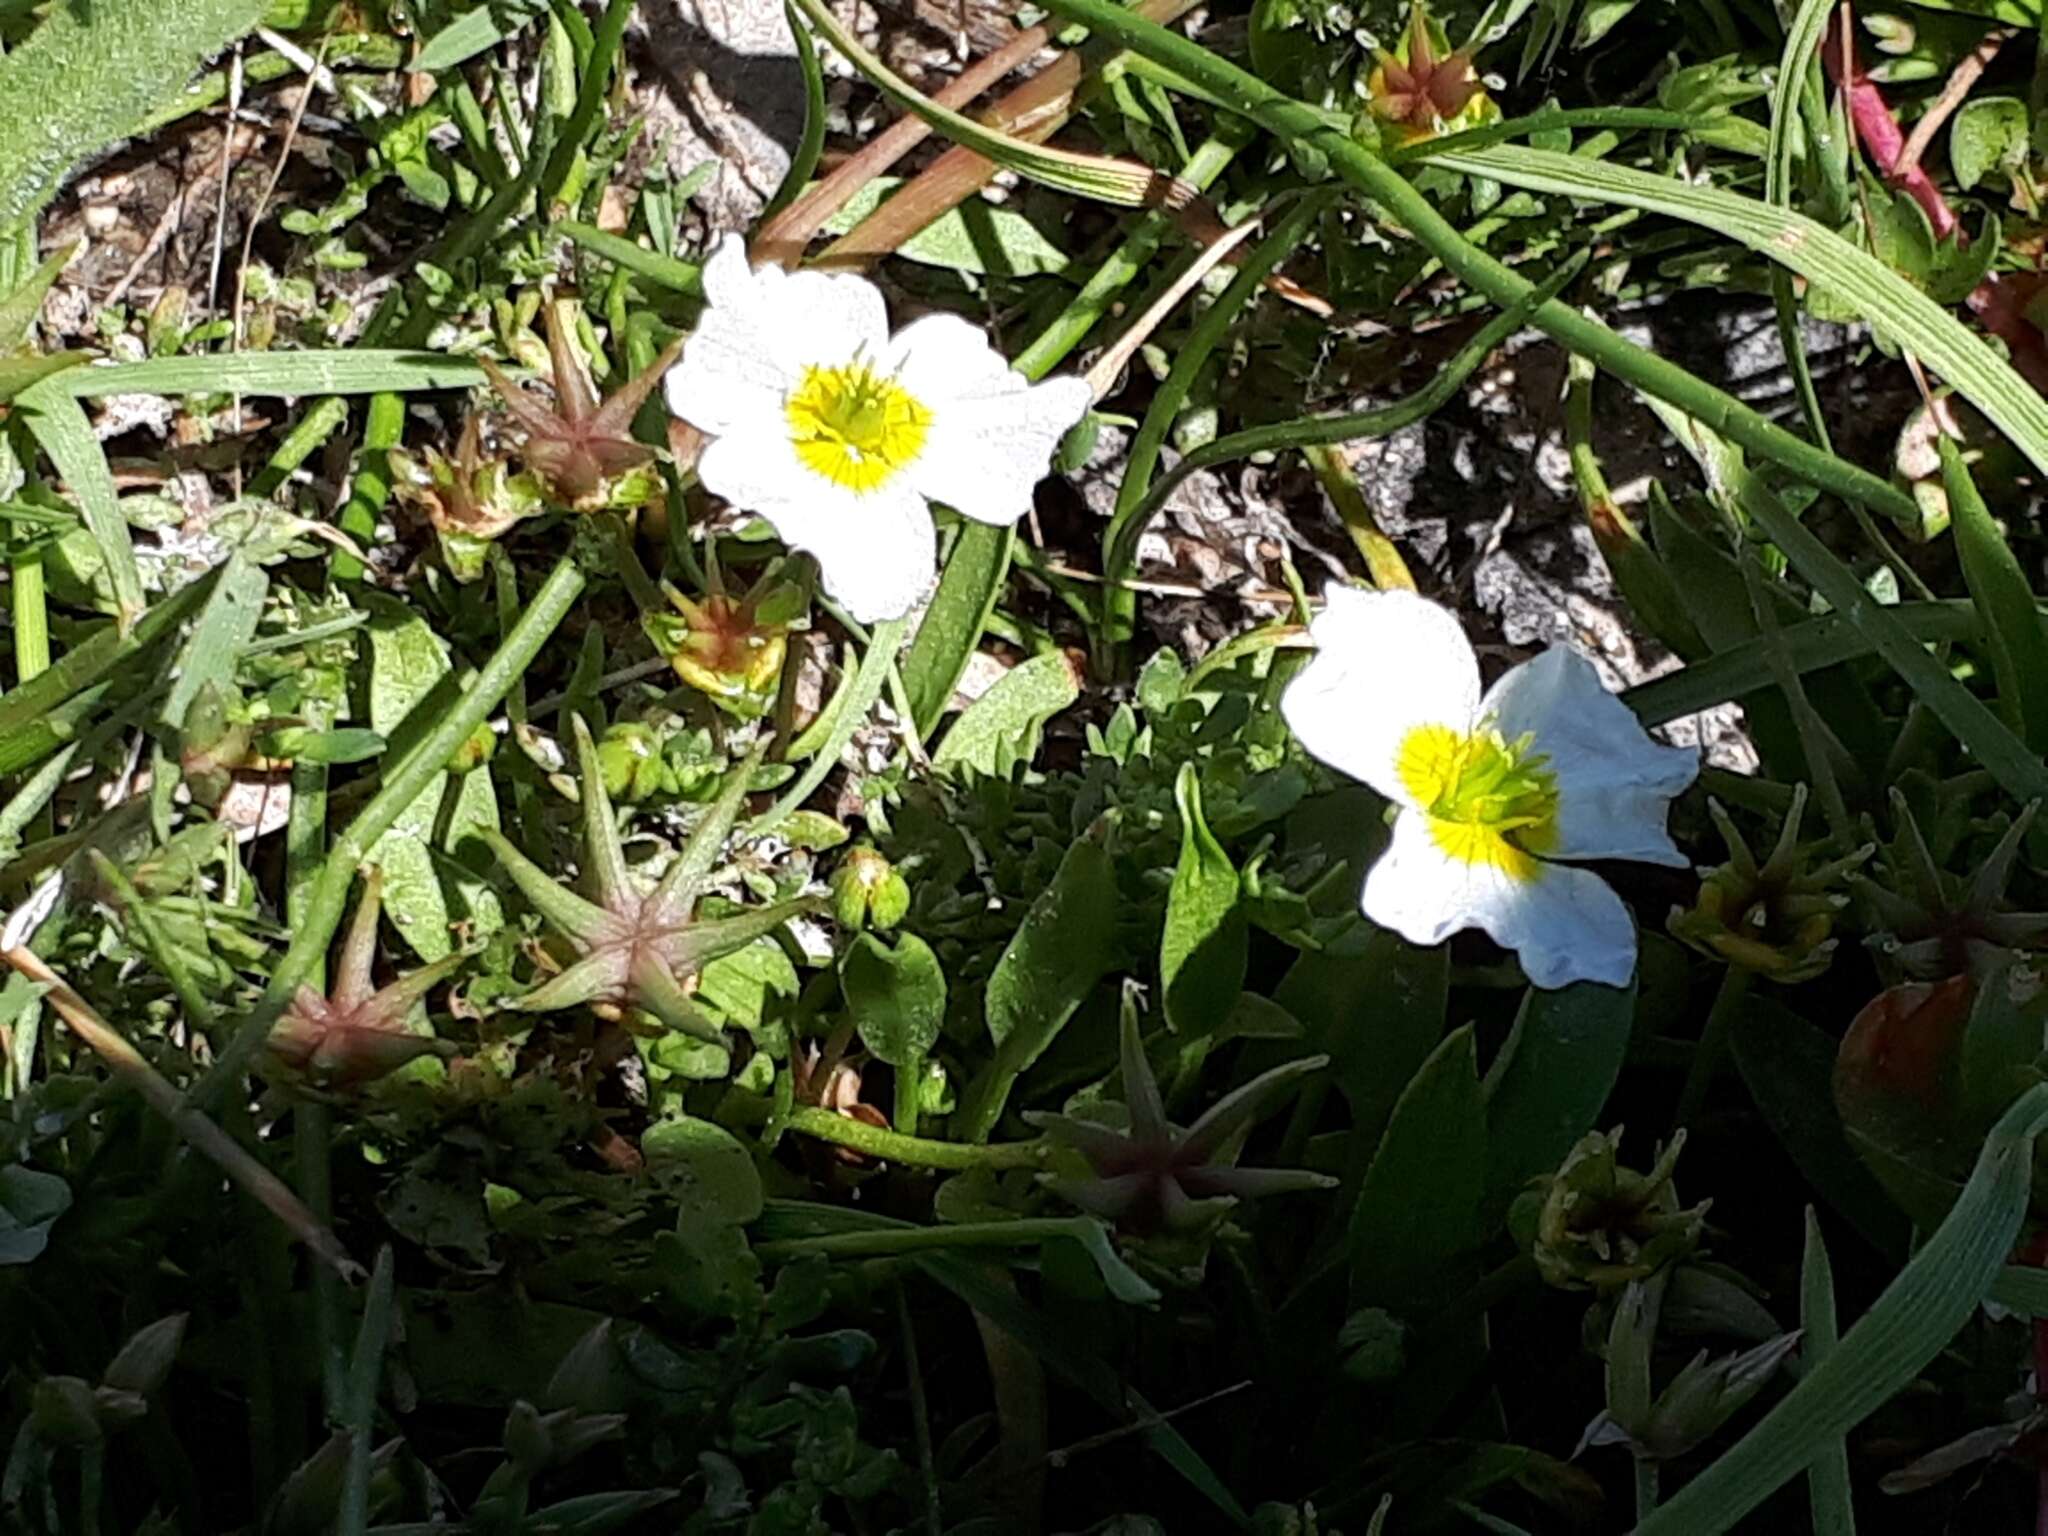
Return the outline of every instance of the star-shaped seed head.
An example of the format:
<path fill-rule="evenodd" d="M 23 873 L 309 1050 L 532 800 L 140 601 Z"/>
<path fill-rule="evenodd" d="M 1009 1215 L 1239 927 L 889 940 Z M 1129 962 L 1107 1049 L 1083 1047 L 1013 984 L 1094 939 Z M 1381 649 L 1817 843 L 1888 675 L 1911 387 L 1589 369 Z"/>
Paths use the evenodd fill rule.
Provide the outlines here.
<path fill-rule="evenodd" d="M 1517 1200 L 1511 1227 L 1519 1232 L 1532 1227 L 1531 1254 L 1543 1279 L 1560 1288 L 1609 1291 L 1646 1278 L 1662 1266 L 1693 1252 L 1701 1240 L 1708 1203 L 1681 1209 L 1671 1177 L 1685 1140 L 1685 1131 L 1677 1131 L 1647 1174 L 1622 1166 L 1618 1153 L 1622 1130 L 1609 1133 L 1590 1132 L 1569 1153 L 1557 1173 Z"/>
<path fill-rule="evenodd" d="M 668 1026 L 709 1041 L 721 1038 L 717 1025 L 692 1001 L 690 986 L 705 963 L 740 949 L 818 904 L 808 897 L 709 920 L 697 916 L 697 905 L 734 826 L 757 757 L 735 766 L 725 791 L 710 808 L 656 885 L 644 889 L 628 868 L 596 745 L 582 717 L 573 717 L 586 852 L 585 882 L 595 901 L 562 886 L 499 833 L 483 834 L 526 900 L 579 952 L 575 962 L 507 1006 L 533 1013 L 580 1006 L 642 1010 Z"/>
<path fill-rule="evenodd" d="M 382 871 L 373 868 L 366 877 L 365 887 L 342 946 L 331 991 L 325 996 L 302 984 L 266 1042 L 269 1059 L 281 1077 L 314 1090 L 350 1089 L 376 1079 L 424 1055 L 452 1056 L 459 1052 L 453 1043 L 408 1031 L 406 1021 L 414 1006 L 466 959 L 460 952 L 416 970 L 381 989 L 374 988 L 372 973 L 381 900 Z"/>
<path fill-rule="evenodd" d="M 641 405 L 681 354 L 683 337 L 672 343 L 649 367 L 601 403 L 570 337 L 563 313 L 567 300 L 556 300 L 545 307 L 545 318 L 556 400 L 552 408 L 514 383 L 489 359 L 478 360 L 526 436 L 519 451 L 529 469 L 565 504 L 575 511 L 628 510 L 643 505 L 658 493 L 661 481 L 651 468 L 656 449 L 632 437 L 632 422 Z"/>
<path fill-rule="evenodd" d="M 1895 786 L 1890 793 L 1898 833 L 1882 860 L 1888 878 L 1881 883 L 1857 875 L 1851 882 L 1874 916 L 1879 932 L 1873 942 L 1913 980 L 1933 980 L 1958 975 L 1984 976 L 2048 941 L 2048 913 L 2010 911 L 2005 896 L 2017 857 L 2039 803 L 2028 805 L 2003 834 L 1987 858 L 1967 877 L 1947 873 L 1931 849 L 1904 794 Z"/>
<path fill-rule="evenodd" d="M 1232 1163 L 1244 1134 L 1303 1077 L 1327 1066 L 1328 1056 L 1305 1057 L 1273 1069 L 1223 1097 L 1187 1129 L 1176 1128 L 1166 1118 L 1162 1096 L 1141 1042 L 1135 997 L 1127 987 L 1121 1017 L 1121 1060 L 1128 1124 L 1124 1130 L 1094 1119 L 1056 1113 L 1026 1112 L 1024 1118 L 1053 1140 L 1078 1152 L 1094 1176 L 1043 1175 L 1050 1188 L 1075 1205 L 1136 1235 L 1195 1232 L 1220 1219 L 1240 1198 L 1332 1187 L 1337 1181 L 1308 1171 L 1237 1168 Z"/>
<path fill-rule="evenodd" d="M 503 461 L 482 456 L 480 419 L 473 413 L 466 416 L 453 460 L 429 444 L 418 458 L 395 448 L 390 454 L 393 494 L 430 523 L 440 544 L 445 564 L 459 581 L 474 581 L 481 576 L 488 546 L 520 520 L 546 510 L 543 489 L 531 473 L 512 473 Z"/>
<path fill-rule="evenodd" d="M 1708 809 L 1729 854 L 1727 862 L 1706 874 L 1693 907 L 1673 910 L 1666 924 L 1672 934 L 1700 952 L 1774 981 L 1787 984 L 1811 979 L 1826 970 L 1837 944 L 1832 932 L 1836 916 L 1849 902 L 1841 888 L 1850 872 L 1870 857 L 1875 848 L 1868 845 L 1842 858 L 1814 864 L 1826 841 L 1801 845 L 1799 833 L 1807 798 L 1805 785 L 1798 785 L 1775 846 L 1761 864 L 1720 804 L 1710 799 Z"/>
<path fill-rule="evenodd" d="M 786 652 L 789 623 L 802 610 L 803 594 L 794 583 L 767 580 L 738 598 L 717 590 L 694 600 L 664 581 L 663 588 L 675 612 L 643 614 L 643 627 L 682 681 L 701 692 L 726 711 L 742 719 L 760 718 L 771 707 Z"/>
<path fill-rule="evenodd" d="M 1457 50 L 1438 58 L 1430 24 L 1420 4 L 1412 10 L 1406 41 L 1398 56 L 1380 50 L 1367 84 L 1370 107 L 1375 116 L 1395 127 L 1403 139 L 1432 136 L 1459 117 L 1484 90 L 1469 51 Z"/>

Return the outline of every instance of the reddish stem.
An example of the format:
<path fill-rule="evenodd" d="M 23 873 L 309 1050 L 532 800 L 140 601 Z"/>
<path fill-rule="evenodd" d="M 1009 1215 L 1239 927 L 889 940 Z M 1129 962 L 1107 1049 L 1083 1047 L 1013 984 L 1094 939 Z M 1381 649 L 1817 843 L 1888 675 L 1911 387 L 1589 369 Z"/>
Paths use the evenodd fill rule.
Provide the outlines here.
<path fill-rule="evenodd" d="M 1824 68 L 1846 98 L 1849 115 L 1868 156 L 1891 184 L 1904 188 L 1925 213 L 1937 240 L 1952 235 L 1960 243 L 1967 241 L 1967 233 L 1926 171 L 1916 163 L 1900 176 L 1895 171 L 1907 140 L 1876 84 L 1868 78 L 1848 29 L 1851 13 L 1845 4 L 1832 23 L 1822 46 Z M 1995 273 L 1986 277 L 1967 302 L 1985 328 L 2007 344 L 2014 367 L 2044 394 L 2048 394 L 2048 339 L 2025 313 L 2026 306 L 2048 280 L 2037 274 Z M 2048 1484 L 2044 1484 L 2044 1510 L 2048 1510 Z M 2044 1523 L 2040 1536 L 2048 1536 L 2048 1523 Z"/>
<path fill-rule="evenodd" d="M 1869 79 L 1847 27 L 1848 9 L 1845 5 L 1831 24 L 1822 48 L 1824 65 L 1831 79 L 1845 94 L 1852 123 L 1872 162 L 1889 182 L 1904 189 L 1924 211 L 1938 240 L 1955 233 L 1962 240 L 1957 218 L 1926 171 L 1916 163 L 1902 175 L 1895 173 L 1907 140 L 1876 84 Z"/>

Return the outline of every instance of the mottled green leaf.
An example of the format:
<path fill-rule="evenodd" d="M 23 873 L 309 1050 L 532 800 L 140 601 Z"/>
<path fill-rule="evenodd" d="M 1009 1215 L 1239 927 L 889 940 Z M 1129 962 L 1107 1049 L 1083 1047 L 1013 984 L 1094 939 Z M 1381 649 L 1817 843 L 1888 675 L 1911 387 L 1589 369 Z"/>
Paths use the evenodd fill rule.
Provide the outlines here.
<path fill-rule="evenodd" d="M 679 1202 L 683 1224 L 738 1226 L 752 1221 L 761 1213 L 763 1196 L 760 1174 L 748 1149 L 723 1128 L 708 1121 L 686 1117 L 658 1122 L 645 1132 L 640 1145 L 650 1170 Z"/>
<path fill-rule="evenodd" d="M 1028 765 L 1035 756 L 1045 722 L 1078 699 L 1080 681 L 1073 663 L 1064 653 L 1055 651 L 1031 658 L 1011 669 L 960 716 L 932 756 L 935 768 L 969 770 L 992 777 L 1007 777 L 1020 765 Z"/>
<path fill-rule="evenodd" d="M 970 1087 L 961 1114 L 965 1140 L 985 1141 L 1001 1115 L 1015 1079 L 1040 1057 L 1114 962 L 1118 901 L 1113 869 L 1100 824 L 1070 847 L 1050 885 L 1035 901 L 997 963 L 987 986 L 984 1016 L 997 1053 Z"/>
<path fill-rule="evenodd" d="M 841 982 L 849 1009 L 863 1044 L 875 1057 L 893 1067 L 909 1067 L 923 1058 L 938 1039 L 944 1019 L 947 991 L 944 973 L 935 954 L 923 940 L 907 932 L 892 946 L 874 934 L 861 934 L 848 950 L 841 964 Z"/>

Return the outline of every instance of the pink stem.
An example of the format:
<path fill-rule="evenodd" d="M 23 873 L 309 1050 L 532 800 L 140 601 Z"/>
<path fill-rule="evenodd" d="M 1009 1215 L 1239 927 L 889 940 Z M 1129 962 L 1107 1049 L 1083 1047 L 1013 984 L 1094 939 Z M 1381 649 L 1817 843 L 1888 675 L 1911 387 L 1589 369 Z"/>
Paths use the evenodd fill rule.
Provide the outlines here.
<path fill-rule="evenodd" d="M 1851 36 L 1845 44 L 1844 25 L 1845 8 L 1831 24 L 1822 48 L 1824 65 L 1831 79 L 1846 95 L 1850 118 L 1869 156 L 1886 179 L 1905 190 L 1925 212 L 1937 240 L 1953 234 L 1964 240 L 1957 218 L 1924 168 L 1915 163 L 1902 175 L 1894 174 L 1907 140 L 1877 86 L 1867 76 Z M 1845 61 L 1850 78 L 1843 80 Z"/>

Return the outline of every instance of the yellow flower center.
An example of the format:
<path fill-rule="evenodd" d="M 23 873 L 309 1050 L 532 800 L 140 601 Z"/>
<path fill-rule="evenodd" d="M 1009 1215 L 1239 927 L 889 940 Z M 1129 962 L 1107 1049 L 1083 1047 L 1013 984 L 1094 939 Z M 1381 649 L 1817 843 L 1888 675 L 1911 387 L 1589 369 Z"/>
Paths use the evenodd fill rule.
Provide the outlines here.
<path fill-rule="evenodd" d="M 1400 745 L 1397 761 L 1399 777 L 1426 816 L 1433 842 L 1449 857 L 1464 864 L 1492 866 L 1516 881 L 1532 881 L 1542 873 L 1539 857 L 1556 842 L 1557 783 L 1546 756 L 1533 752 L 1531 734 L 1510 741 L 1485 724 L 1468 734 L 1443 725 L 1423 725 L 1410 730 Z"/>
<path fill-rule="evenodd" d="M 798 457 L 817 474 L 845 489 L 864 494 L 881 487 L 920 455 L 932 420 L 930 410 L 890 377 L 857 360 L 833 367 L 811 366 L 785 401 L 785 413 Z"/>

